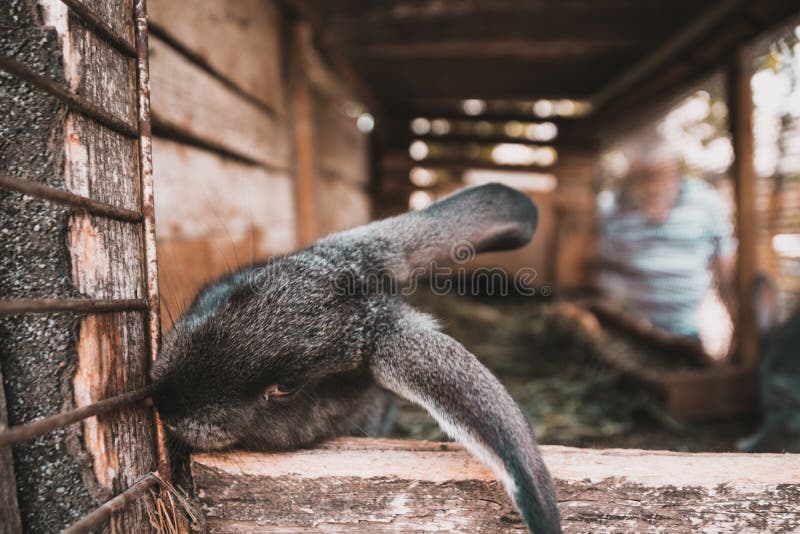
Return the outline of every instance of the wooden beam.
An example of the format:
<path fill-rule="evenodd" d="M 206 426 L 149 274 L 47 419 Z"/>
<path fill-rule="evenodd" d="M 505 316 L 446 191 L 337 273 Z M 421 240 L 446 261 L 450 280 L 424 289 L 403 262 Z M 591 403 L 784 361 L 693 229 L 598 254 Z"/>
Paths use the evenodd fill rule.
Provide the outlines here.
<path fill-rule="evenodd" d="M 654 73 L 670 59 L 708 32 L 745 3 L 744 0 L 720 0 L 698 15 L 680 31 L 657 48 L 647 56 L 597 91 L 591 98 L 592 108 L 596 110 Z"/>
<path fill-rule="evenodd" d="M 478 40 L 438 42 L 418 42 L 377 44 L 354 48 L 351 53 L 357 57 L 380 58 L 393 58 L 414 59 L 419 57 L 444 59 L 457 57 L 478 58 L 512 57 L 526 60 L 583 57 L 639 47 L 650 44 L 651 40 L 609 39 L 560 39 L 543 41 L 530 39 L 502 39 L 482 41 Z"/>
<path fill-rule="evenodd" d="M 492 472 L 456 444 L 413 441 L 345 438 L 329 442 L 316 449 L 276 454 L 235 453 L 193 455 L 191 463 L 192 476 L 211 532 L 389 532 L 432 531 L 501 533 L 525 531 L 524 525 Z M 541 452 L 556 482 L 564 531 L 586 532 L 637 531 L 792 531 L 800 527 L 798 455 L 681 453 L 633 450 L 599 450 L 544 446 Z"/>
<path fill-rule="evenodd" d="M 547 145 L 561 147 L 590 148 L 597 145 L 597 130 L 591 127 L 593 122 L 569 119 L 563 120 L 558 118 L 548 119 L 541 119 L 532 116 L 515 118 L 510 120 L 498 120 L 498 114 L 473 117 L 450 112 L 437 114 L 422 113 L 404 118 L 391 118 L 387 121 L 386 128 L 388 135 L 387 147 L 407 147 L 409 143 L 416 139 L 438 143 L 475 143 L 482 144 L 517 143 L 533 146 Z M 555 124 L 558 130 L 555 139 L 546 142 L 532 141 L 524 137 L 516 137 L 500 134 L 480 136 L 474 133 L 462 133 L 476 130 L 475 125 L 480 122 L 489 122 L 494 132 L 502 132 L 507 122 L 520 122 L 524 124 L 551 122 Z M 450 121 L 451 132 L 443 135 L 435 135 L 431 133 L 423 135 L 415 135 L 410 128 L 411 121 L 417 117 L 424 117 L 430 120 L 443 119 Z"/>
<path fill-rule="evenodd" d="M 409 170 L 416 166 L 435 169 L 462 170 L 489 170 L 531 173 L 550 173 L 554 172 L 555 166 L 545 167 L 537 165 L 520 165 L 498 164 L 489 160 L 462 158 L 429 158 L 418 161 L 411 160 L 410 158 L 403 158 L 395 156 L 384 157 L 384 170 L 396 171 L 407 168 Z"/>
<path fill-rule="evenodd" d="M 332 27 L 344 48 L 353 49 L 359 46 L 382 44 L 407 44 L 413 42 L 433 42 L 444 43 L 468 39 L 485 42 L 491 40 L 530 40 L 551 41 L 571 38 L 601 40 L 657 41 L 666 37 L 699 10 L 696 2 L 671 5 L 669 9 L 651 9 L 637 12 L 607 9 L 604 2 L 595 2 L 594 9 L 572 12 L 562 10 L 558 2 L 536 2 L 537 9 L 524 9 L 521 1 L 513 11 L 492 10 L 492 3 L 483 3 L 490 7 L 477 14 L 464 9 L 465 2 L 460 2 L 460 12 L 439 16 L 419 18 L 401 16 L 377 17 L 369 19 L 363 15 L 363 9 L 357 15 L 333 16 L 328 21 L 328 27 Z"/>
<path fill-rule="evenodd" d="M 758 361 L 758 334 L 754 310 L 753 282 L 756 274 L 757 245 L 755 200 L 756 196 L 756 174 L 754 163 L 753 99 L 751 87 L 752 67 L 752 56 L 747 48 L 739 48 L 729 66 L 727 72 L 728 103 L 732 140 L 735 158 L 731 170 L 734 183 L 736 203 L 736 227 L 738 242 L 737 267 L 736 277 L 737 315 L 736 319 L 737 355 L 739 362 L 747 368 L 756 368 Z"/>
<path fill-rule="evenodd" d="M 299 244 L 302 246 L 310 244 L 317 237 L 316 210 L 316 195 L 313 122 L 312 111 L 312 99 L 310 83 L 303 67 L 304 62 L 300 56 L 301 52 L 310 43 L 312 28 L 307 21 L 294 22 L 292 29 L 291 72 L 291 98 L 295 155 L 295 174 L 298 234 Z"/>
<path fill-rule="evenodd" d="M 605 0 L 601 3 L 594 0 L 562 0 L 558 2 L 519 2 L 519 0 L 494 0 L 490 2 L 465 2 L 461 0 L 427 0 L 411 2 L 399 2 L 395 0 L 339 0 L 332 2 L 325 0 L 317 0 L 321 10 L 325 8 L 323 14 L 340 17 L 347 16 L 359 17 L 374 23 L 384 20 L 410 20 L 440 19 L 455 16 L 473 15 L 479 17 L 488 13 L 536 13 L 544 16 L 555 13 L 572 14 L 581 14 L 602 12 L 620 14 L 636 13 L 647 14 L 663 7 L 661 0 Z M 670 2 L 670 6 L 681 7 L 690 4 L 692 0 L 678 0 Z"/>
<path fill-rule="evenodd" d="M 330 62 L 339 75 L 347 82 L 355 93 L 370 110 L 375 117 L 379 117 L 383 115 L 381 102 L 372 89 L 361 77 L 335 43 L 328 29 L 330 25 L 321 18 L 317 12 L 305 0 L 279 0 L 286 9 L 304 20 L 309 24 L 317 45 L 322 53 Z"/>
<path fill-rule="evenodd" d="M 456 99 L 467 98 L 535 100 L 539 98 L 587 98 L 622 66 L 637 59 L 640 53 L 634 49 L 588 56 L 577 56 L 566 61 L 562 58 L 542 58 L 534 60 L 516 57 L 460 57 L 374 58 L 362 57 L 354 58 L 354 63 L 362 74 L 380 93 L 388 108 L 396 101 L 409 99 L 446 98 Z"/>

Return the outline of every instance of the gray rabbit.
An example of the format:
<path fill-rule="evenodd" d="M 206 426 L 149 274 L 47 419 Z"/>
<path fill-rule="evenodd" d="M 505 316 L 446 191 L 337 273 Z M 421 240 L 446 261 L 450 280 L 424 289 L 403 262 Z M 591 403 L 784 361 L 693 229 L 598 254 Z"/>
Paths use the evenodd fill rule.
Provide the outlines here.
<path fill-rule="evenodd" d="M 290 450 L 308 446 L 325 439 L 345 435 L 379 436 L 387 427 L 393 393 L 425 407 L 451 436 L 459 441 L 497 473 L 532 532 L 543 533 L 561 532 L 554 486 L 525 417 L 499 381 L 457 341 L 439 332 L 433 319 L 409 306 L 397 295 L 398 289 L 450 262 L 454 244 L 468 244 L 477 252 L 521 247 L 532 238 L 537 222 L 537 209 L 527 197 L 505 186 L 491 184 L 458 192 L 426 208 L 328 236 L 298 252 L 225 276 L 204 289 L 167 335 L 152 375 L 158 390 L 153 399 L 166 425 L 178 438 L 194 448 L 210 450 L 237 445 L 259 450 Z"/>

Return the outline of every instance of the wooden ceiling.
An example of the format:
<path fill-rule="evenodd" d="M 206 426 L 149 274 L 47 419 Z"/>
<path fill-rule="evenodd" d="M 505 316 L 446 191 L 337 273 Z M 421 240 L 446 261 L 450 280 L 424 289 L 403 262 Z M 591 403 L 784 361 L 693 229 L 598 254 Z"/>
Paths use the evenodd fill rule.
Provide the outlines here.
<path fill-rule="evenodd" d="M 605 93 L 639 65 L 704 18 L 719 26 L 727 23 L 725 17 L 735 16 L 755 32 L 773 21 L 798 5 L 791 0 L 370 0 L 310 0 L 305 3 L 316 13 L 326 40 L 340 51 L 388 111 L 435 108 L 440 101 L 469 98 L 504 99 L 570 98 L 587 99 Z"/>

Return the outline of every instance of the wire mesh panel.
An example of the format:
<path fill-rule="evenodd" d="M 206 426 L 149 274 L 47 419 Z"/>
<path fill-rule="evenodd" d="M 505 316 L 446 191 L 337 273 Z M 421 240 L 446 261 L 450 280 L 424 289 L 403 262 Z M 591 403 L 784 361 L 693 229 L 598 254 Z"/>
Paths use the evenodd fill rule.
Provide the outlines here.
<path fill-rule="evenodd" d="M 26 531 L 57 531 L 106 500 L 115 498 L 77 523 L 74 532 L 86 532 L 109 518 L 111 531 L 139 532 L 150 523 L 144 506 L 122 506 L 146 496 L 157 480 L 151 475 L 159 466 L 168 477 L 166 458 L 152 409 L 134 402 L 147 396 L 148 363 L 158 350 L 159 328 L 150 148 L 147 37 L 144 1 L 125 0 L 112 5 L 88 0 L 41 0 L 38 15 L 28 3 L 7 3 L 0 14 L 13 30 L 0 44 L 0 80 L 3 85 L 3 136 L 10 141 L 0 166 L 0 187 L 4 196 L 3 289 L 0 311 L 4 341 L 0 348 L 9 400 L 10 429 L 0 433 L 0 448 L 14 445 L 22 523 Z"/>
<path fill-rule="evenodd" d="M 783 322 L 800 304 L 800 31 L 793 25 L 770 37 L 757 51 L 753 81 L 754 111 L 754 126 L 756 134 L 756 151 L 755 164 L 758 177 L 756 202 L 758 242 L 758 265 L 774 295 L 774 302 L 761 304 L 773 307 L 774 321 Z"/>

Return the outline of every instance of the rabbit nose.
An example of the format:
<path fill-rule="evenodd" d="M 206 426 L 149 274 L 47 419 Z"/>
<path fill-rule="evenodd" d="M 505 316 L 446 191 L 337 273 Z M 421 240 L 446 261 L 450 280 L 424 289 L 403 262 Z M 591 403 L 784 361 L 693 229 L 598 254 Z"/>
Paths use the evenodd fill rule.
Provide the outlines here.
<path fill-rule="evenodd" d="M 152 396 L 155 407 L 163 419 L 167 420 L 179 418 L 186 413 L 185 405 L 179 401 L 179 396 L 169 389 L 162 388 L 156 391 Z"/>

